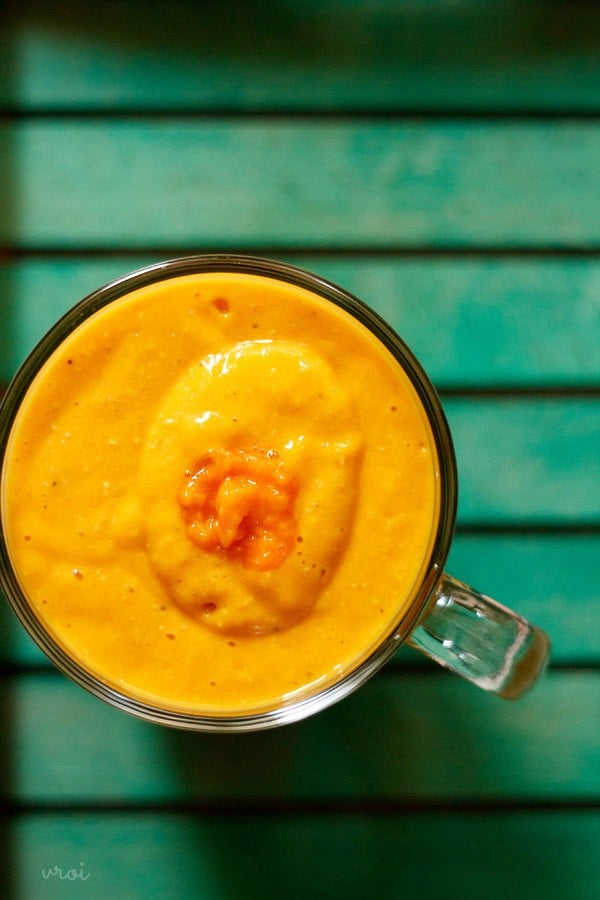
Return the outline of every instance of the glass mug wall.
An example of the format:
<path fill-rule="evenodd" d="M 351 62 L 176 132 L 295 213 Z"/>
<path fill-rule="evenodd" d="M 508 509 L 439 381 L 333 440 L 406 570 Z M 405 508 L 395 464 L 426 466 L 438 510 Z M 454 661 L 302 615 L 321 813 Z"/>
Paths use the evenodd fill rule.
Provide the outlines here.
<path fill-rule="evenodd" d="M 148 721 L 193 730 L 247 731 L 292 722 L 327 707 L 364 683 L 405 641 L 483 689 L 516 698 L 533 683 L 545 667 L 549 645 L 546 635 L 522 618 L 444 572 L 456 517 L 457 479 L 451 435 L 438 398 L 423 369 L 399 336 L 362 301 L 316 275 L 271 260 L 221 254 L 178 259 L 143 268 L 95 291 L 66 314 L 38 344 L 11 383 L 1 406 L 2 502 L 1 585 L 18 618 L 48 657 L 70 678 L 105 701 Z"/>

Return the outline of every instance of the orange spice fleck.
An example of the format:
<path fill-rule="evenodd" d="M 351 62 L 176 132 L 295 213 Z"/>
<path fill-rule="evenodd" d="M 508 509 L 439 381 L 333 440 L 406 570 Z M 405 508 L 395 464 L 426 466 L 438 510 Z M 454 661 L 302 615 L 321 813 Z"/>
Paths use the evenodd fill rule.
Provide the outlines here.
<path fill-rule="evenodd" d="M 228 313 L 230 309 L 230 305 L 227 299 L 219 296 L 213 300 L 213 304 L 218 311 L 224 314 Z"/>

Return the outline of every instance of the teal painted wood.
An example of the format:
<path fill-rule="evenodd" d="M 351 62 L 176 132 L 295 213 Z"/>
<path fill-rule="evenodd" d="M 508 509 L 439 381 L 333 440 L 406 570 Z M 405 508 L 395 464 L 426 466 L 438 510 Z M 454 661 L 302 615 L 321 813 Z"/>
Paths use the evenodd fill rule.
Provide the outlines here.
<path fill-rule="evenodd" d="M 570 535 L 458 535 L 453 542 L 447 568 L 451 573 L 517 611 L 546 631 L 552 639 L 552 662 L 557 663 L 600 663 L 600 535 L 583 535 L 574 533 Z"/>
<path fill-rule="evenodd" d="M 600 802 L 600 770 L 597 764 L 597 725 L 600 715 L 600 671 L 549 672 L 533 691 L 515 704 L 490 696 L 444 671 L 416 673 L 389 670 L 378 675 L 343 702 L 303 722 L 270 731 L 235 736 L 183 733 L 141 723 L 96 699 L 58 675 L 31 674 L 4 681 L 2 697 L 6 732 L 10 737 L 4 788 L 10 800 L 39 804 L 86 804 L 204 800 L 229 802 L 310 801 L 484 802 L 509 798 L 524 805 L 535 800 Z"/>
<path fill-rule="evenodd" d="M 27 248 L 187 247 L 193 249 L 276 247 L 439 247 L 598 247 L 598 199 L 600 195 L 600 125 L 595 122 L 345 121 L 223 120 L 107 120 L 17 120 L 0 127 L 0 144 L 4 149 L 0 188 L 6 208 L 0 222 L 0 240 Z"/>
<path fill-rule="evenodd" d="M 112 896 L 125 900 L 194 900 L 198 898 L 260 900 L 285 897 L 291 900 L 360 900 L 375 896 L 383 900 L 424 896 L 437 900 L 448 897 L 450 888 L 466 900 L 545 897 L 555 900 L 596 900 L 600 871 L 597 849 L 600 833 L 600 815 L 596 812 L 509 813 L 491 816 L 455 812 L 440 817 L 426 813 L 399 814 L 377 817 L 367 814 L 324 816 L 307 815 L 264 817 L 252 815 L 224 819 L 210 815 L 144 814 L 41 814 L 21 816 L 11 828 L 12 839 L 20 848 L 14 859 L 15 896 L 22 900 L 61 900 L 71 895 L 97 900 Z M 68 882 L 48 874 L 53 867 L 74 868 L 87 880 Z"/>
<path fill-rule="evenodd" d="M 287 261 L 313 271 L 341 285 L 364 300 L 388 320 L 420 358 L 436 385 L 443 387 L 464 386 L 523 387 L 600 385 L 600 261 L 596 258 L 451 258 L 430 256 L 415 259 L 360 256 L 353 258 L 288 255 Z M 100 258 L 28 258 L 0 263 L 0 380 L 8 381 L 27 353 L 61 314 L 92 290 L 136 268 L 163 259 L 156 255 Z"/>
<path fill-rule="evenodd" d="M 556 4 L 495 0 L 458 4 L 449 0 L 406 2 L 351 0 L 323 3 L 319 0 L 237 3 L 233 15 L 227 4 L 190 4 L 180 0 L 154 2 L 141 12 L 133 0 L 104 0 L 91 21 L 87 9 L 79 3 L 54 0 L 8 1 L 2 52 L 11 65 L 12 78 L 0 81 L 0 103 L 16 103 L 21 109 L 123 108 L 332 109 L 503 109 L 597 110 L 600 98 L 599 27 L 593 4 Z"/>
<path fill-rule="evenodd" d="M 552 639 L 551 664 L 600 664 L 600 580 L 598 576 L 600 553 L 600 534 L 582 535 L 576 532 L 570 535 L 502 534 L 472 535 L 458 534 L 454 539 L 447 567 L 451 573 L 509 606 L 545 630 Z M 30 665 L 44 664 L 45 658 L 28 636 L 6 603 L 0 603 L 0 661 L 11 664 Z M 420 662 L 429 665 L 426 659 L 410 648 L 402 648 L 388 665 L 400 667 Z"/>
<path fill-rule="evenodd" d="M 524 399 L 447 399 L 444 403 L 455 445 L 460 483 L 458 520 L 462 525 L 488 522 L 501 525 L 519 521 L 579 525 L 598 522 L 598 498 L 600 494 L 600 469 L 598 465 L 598 448 L 600 444 L 600 405 L 594 397 L 577 399 L 548 398 Z"/>

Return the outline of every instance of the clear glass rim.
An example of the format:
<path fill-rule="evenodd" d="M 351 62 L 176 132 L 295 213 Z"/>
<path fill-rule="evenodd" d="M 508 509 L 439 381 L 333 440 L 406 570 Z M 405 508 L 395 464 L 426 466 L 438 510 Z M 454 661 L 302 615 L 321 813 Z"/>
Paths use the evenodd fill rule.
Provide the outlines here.
<path fill-rule="evenodd" d="M 87 295 L 59 319 L 32 350 L 10 383 L 0 405 L 0 472 L 3 468 L 8 441 L 14 420 L 23 399 L 39 370 L 63 340 L 86 319 L 111 302 L 135 290 L 157 282 L 186 275 L 215 272 L 257 275 L 294 284 L 319 295 L 340 307 L 366 326 L 398 361 L 408 375 L 428 418 L 436 448 L 440 473 L 440 508 L 437 528 L 419 592 L 399 622 L 393 623 L 369 656 L 338 681 L 313 694 L 272 709 L 223 716 L 168 709 L 129 696 L 106 684 L 65 653 L 46 630 L 31 608 L 13 572 L 3 526 L 0 522 L 0 585 L 22 625 L 46 655 L 64 674 L 93 694 L 125 712 L 150 722 L 188 730 L 234 732 L 264 729 L 300 720 L 333 704 L 358 688 L 384 664 L 420 621 L 443 570 L 454 532 L 458 494 L 456 463 L 450 430 L 438 396 L 424 369 L 406 344 L 387 322 L 359 298 L 333 283 L 313 273 L 286 263 L 254 256 L 219 253 L 186 256 L 148 265 L 116 279 Z"/>

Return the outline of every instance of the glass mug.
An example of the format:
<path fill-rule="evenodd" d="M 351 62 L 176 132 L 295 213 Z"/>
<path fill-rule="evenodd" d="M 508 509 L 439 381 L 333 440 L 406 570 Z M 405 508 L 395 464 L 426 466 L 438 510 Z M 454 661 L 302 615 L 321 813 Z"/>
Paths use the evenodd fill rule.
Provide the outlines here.
<path fill-rule="evenodd" d="M 403 642 L 482 688 L 507 698 L 516 698 L 529 688 L 545 668 L 549 652 L 548 636 L 516 614 L 444 572 L 454 529 L 457 503 L 456 465 L 450 431 L 436 392 L 412 352 L 386 322 L 360 300 L 343 289 L 315 275 L 283 263 L 246 256 L 219 254 L 188 257 L 151 265 L 116 280 L 89 295 L 65 314 L 36 346 L 11 382 L 0 408 L 0 456 L 3 471 L 2 526 L 0 545 L 0 584 L 12 608 L 31 637 L 61 671 L 91 693 L 126 712 L 153 723 L 199 731 L 234 731 L 256 730 L 293 722 L 326 708 L 358 688 L 385 663 Z M 97 313 L 140 289 L 153 288 L 183 277 L 213 275 L 248 276 L 307 291 L 361 325 L 407 377 L 427 423 L 437 463 L 437 518 L 431 524 L 431 536 L 408 602 L 399 603 L 376 639 L 348 665 L 335 667 L 330 676 L 301 686 L 275 702 L 236 709 L 194 708 L 141 694 L 99 674 L 61 640 L 28 598 L 27 589 L 17 569 L 7 535 L 6 480 L 11 461 L 11 440 L 16 418 L 38 373 L 69 337 Z M 221 314 L 228 314 L 228 300 L 218 297 L 213 301 Z M 73 568 L 75 578 L 83 575 Z"/>

